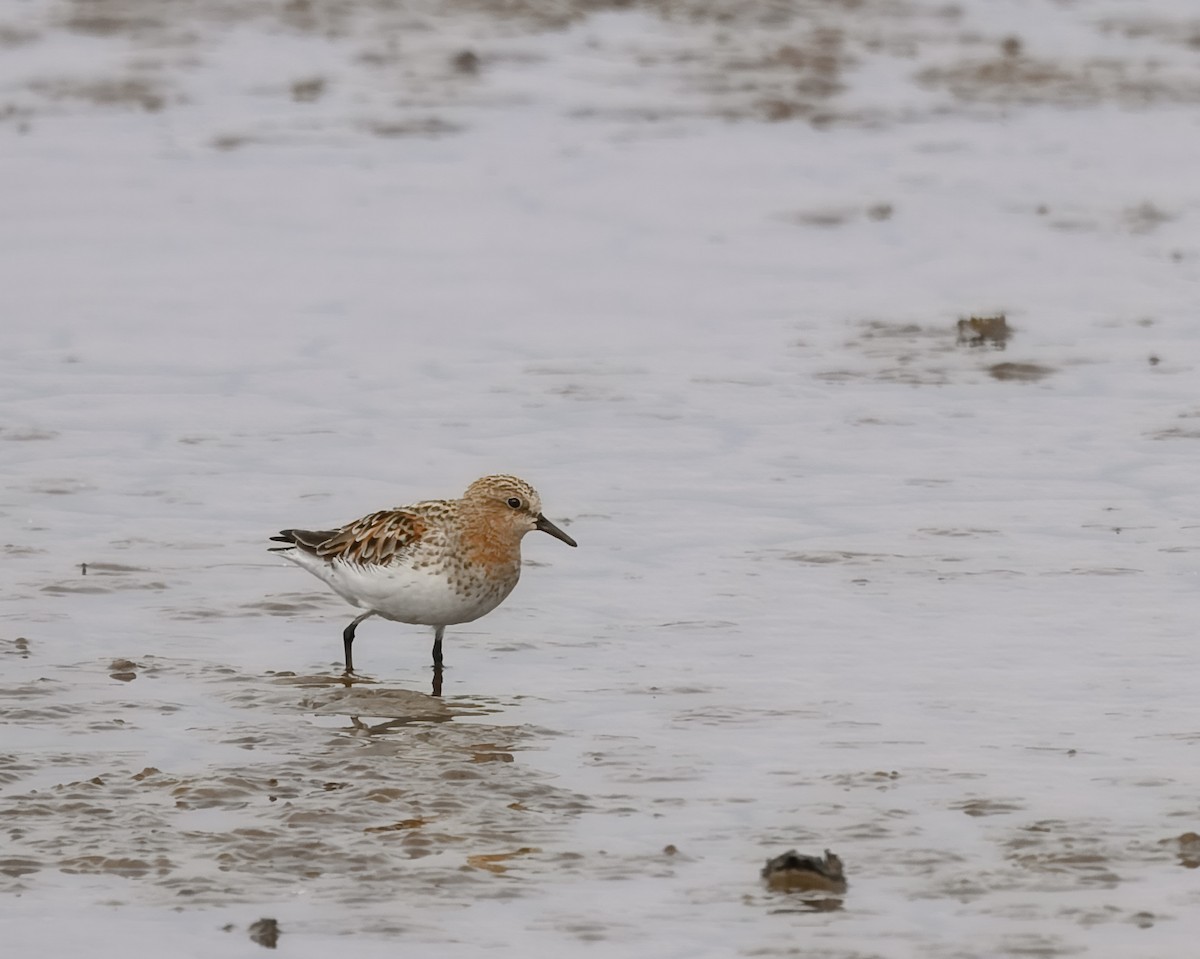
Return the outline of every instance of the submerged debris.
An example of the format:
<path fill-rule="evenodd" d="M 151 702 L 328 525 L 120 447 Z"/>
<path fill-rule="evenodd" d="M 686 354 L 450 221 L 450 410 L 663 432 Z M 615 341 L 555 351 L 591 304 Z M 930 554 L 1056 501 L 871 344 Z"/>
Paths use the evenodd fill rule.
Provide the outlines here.
<path fill-rule="evenodd" d="M 768 860 L 761 873 L 769 888 L 776 891 L 799 892 L 817 891 L 844 894 L 847 888 L 842 861 L 826 848 L 823 858 L 799 854 L 796 850 L 791 850 L 775 858 Z"/>

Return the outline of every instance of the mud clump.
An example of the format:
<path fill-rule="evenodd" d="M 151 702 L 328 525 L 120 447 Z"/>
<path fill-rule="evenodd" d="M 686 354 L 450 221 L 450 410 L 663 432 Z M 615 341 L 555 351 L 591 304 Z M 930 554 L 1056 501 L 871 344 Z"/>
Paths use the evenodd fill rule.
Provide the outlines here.
<path fill-rule="evenodd" d="M 315 102 L 322 96 L 326 89 L 327 83 L 324 77 L 317 76 L 296 80 L 291 85 L 291 97 L 296 102 Z"/>
<path fill-rule="evenodd" d="M 1175 215 L 1162 209 L 1154 203 L 1147 201 L 1128 208 L 1123 213 L 1122 218 L 1127 229 L 1131 232 L 1137 234 L 1146 234 L 1175 219 Z"/>
<path fill-rule="evenodd" d="M 761 872 L 762 877 L 771 891 L 786 892 L 820 892 L 841 895 L 848 890 L 841 859 L 827 849 L 823 858 L 799 854 L 795 849 L 767 861 Z"/>
<path fill-rule="evenodd" d="M 1177 837 L 1161 840 L 1160 845 L 1174 847 L 1180 865 L 1188 869 L 1200 868 L 1200 835 L 1192 831 L 1184 833 Z"/>
<path fill-rule="evenodd" d="M 991 315 L 972 315 L 958 320 L 957 327 L 958 343 L 974 347 L 989 346 L 1001 350 L 1005 349 L 1007 341 L 1013 332 L 1004 313 Z"/>
<path fill-rule="evenodd" d="M 87 80 L 65 78 L 35 81 L 29 85 L 32 90 L 53 100 L 71 100 L 84 102 L 98 108 L 135 109 L 139 108 L 147 112 L 159 112 L 168 104 L 168 97 L 162 85 L 154 80 L 138 76 L 128 76 Z"/>
<path fill-rule="evenodd" d="M 11 648 L 4 651 L 10 652 L 18 656 L 23 659 L 29 658 L 30 652 L 30 642 L 26 637 L 20 636 L 11 641 Z M 6 646 L 8 641 L 5 641 Z"/>
<path fill-rule="evenodd" d="M 1054 368 L 1031 363 L 1022 363 L 1006 362 L 993 365 L 987 368 L 989 373 L 994 379 L 1002 381 L 1037 382 L 1054 373 Z"/>
<path fill-rule="evenodd" d="M 276 948 L 281 931 L 277 920 L 273 918 L 262 918 L 251 924 L 248 929 L 250 939 L 265 948 L 272 949 Z"/>
<path fill-rule="evenodd" d="M 454 70 L 458 73 L 466 75 L 477 75 L 480 69 L 480 57 L 473 50 L 465 49 L 460 51 L 452 57 L 451 64 Z"/>

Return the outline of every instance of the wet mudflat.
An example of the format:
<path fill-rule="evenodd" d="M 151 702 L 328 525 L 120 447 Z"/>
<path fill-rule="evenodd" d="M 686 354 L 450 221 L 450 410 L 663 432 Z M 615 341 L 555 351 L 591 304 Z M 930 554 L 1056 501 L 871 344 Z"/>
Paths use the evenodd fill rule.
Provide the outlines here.
<path fill-rule="evenodd" d="M 1183 3 L 898 5 L 538 6 L 335 4 L 105 3 L 31 4 L 0 19 L 0 136 L 4 142 L 0 388 L 0 926 L 12 949 L 198 955 L 435 952 L 439 954 L 906 957 L 1191 955 L 1200 927 L 1195 617 L 1199 523 L 1195 209 L 1196 23 Z M 442 695 L 434 692 L 427 629 L 366 621 L 354 649 L 363 680 L 349 685 L 336 672 L 349 607 L 264 549 L 281 526 L 343 522 L 372 509 L 445 494 L 493 470 L 526 475 L 581 548 L 527 538 L 524 581 L 499 611 L 448 633 Z M 847 891 L 814 899 L 767 887 L 762 863 L 789 850 L 841 859 Z"/>

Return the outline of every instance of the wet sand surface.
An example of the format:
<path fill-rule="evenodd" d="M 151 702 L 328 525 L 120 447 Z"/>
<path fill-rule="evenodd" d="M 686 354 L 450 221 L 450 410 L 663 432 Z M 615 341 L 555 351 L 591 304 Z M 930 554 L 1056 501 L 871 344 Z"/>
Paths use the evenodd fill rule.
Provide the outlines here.
<path fill-rule="evenodd" d="M 0 15 L 4 323 L 0 344 L 0 925 L 7 950 L 95 955 L 383 954 L 914 957 L 1190 956 L 1200 932 L 1200 721 L 1195 647 L 1200 246 L 1196 242 L 1200 23 L 1184 3 L 761 3 L 174 3 L 29 3 Z M 491 616 L 447 631 L 445 682 L 434 685 L 427 629 L 367 620 L 355 646 L 358 682 L 339 676 L 340 632 L 354 613 L 313 579 L 264 552 L 279 527 L 342 523 L 375 508 L 459 492 L 474 477 L 502 470 L 528 477 L 580 549 L 533 534 L 517 592 Z M 790 850 L 842 860 L 847 889 L 802 892 L 762 880 L 763 862 Z"/>

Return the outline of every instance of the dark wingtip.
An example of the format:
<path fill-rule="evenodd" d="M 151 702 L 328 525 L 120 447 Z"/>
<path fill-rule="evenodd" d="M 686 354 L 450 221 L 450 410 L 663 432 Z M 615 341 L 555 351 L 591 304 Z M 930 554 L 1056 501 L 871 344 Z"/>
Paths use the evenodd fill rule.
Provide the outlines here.
<path fill-rule="evenodd" d="M 296 529 L 287 529 L 281 531 L 279 535 L 270 537 L 271 541 L 281 542 L 309 551 L 313 550 L 326 540 L 335 535 L 336 531 L 315 531 Z M 283 547 L 278 549 L 287 549 Z"/>

